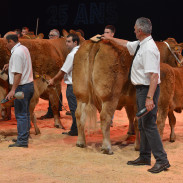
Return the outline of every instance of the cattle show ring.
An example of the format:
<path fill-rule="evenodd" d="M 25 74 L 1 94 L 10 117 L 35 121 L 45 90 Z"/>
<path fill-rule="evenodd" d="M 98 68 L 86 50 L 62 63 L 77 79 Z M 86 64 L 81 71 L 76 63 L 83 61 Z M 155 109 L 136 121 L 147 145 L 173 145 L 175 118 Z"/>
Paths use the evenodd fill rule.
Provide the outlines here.
<path fill-rule="evenodd" d="M 138 156 L 140 145 L 136 114 L 137 112 L 135 88 L 129 80 L 127 72 L 129 69 L 132 58 L 125 48 L 121 47 L 112 41 L 106 40 L 84 40 L 79 32 L 78 34 L 81 41 L 80 47 L 74 58 L 73 75 L 73 91 L 77 99 L 77 110 L 76 114 L 77 124 L 79 129 L 78 136 L 72 136 L 61 134 L 65 131 L 69 131 L 72 123 L 72 116 L 64 114 L 69 111 L 68 103 L 66 97 L 66 91 L 67 85 L 62 81 L 54 86 L 50 86 L 48 81 L 55 76 L 64 63 L 68 53 L 65 43 L 65 39 L 69 33 L 65 30 L 62 30 L 63 37 L 53 40 L 44 39 L 37 37 L 25 39 L 20 39 L 20 43 L 28 48 L 31 54 L 34 82 L 34 95 L 30 103 L 30 109 L 31 127 L 28 148 L 17 147 L 13 148 L 8 147 L 17 136 L 17 124 L 13 102 L 3 102 L 9 89 L 7 72 L 2 72 L 3 66 L 9 62 L 10 54 L 6 47 L 5 38 L 0 38 L 0 99 L 1 103 L 0 134 L 0 162 L 1 166 L 0 175 L 0 182 L 21 183 L 99 183 L 107 182 L 116 183 L 148 183 L 152 182 L 157 183 L 172 183 L 183 182 L 183 166 L 182 162 L 183 156 L 183 117 L 181 112 L 183 105 L 183 68 L 181 64 L 183 43 L 179 43 L 173 38 L 168 38 L 163 41 L 155 41 L 160 53 L 160 69 L 161 75 L 160 94 L 158 106 L 157 124 L 160 135 L 171 165 L 171 168 L 159 174 L 150 174 L 147 170 L 149 165 L 136 167 L 127 165 L 128 161 Z M 46 113 L 48 106 L 48 100 L 50 100 L 54 118 L 41 120 L 38 118 Z M 62 110 L 58 113 L 59 93 L 62 92 Z M 114 114 L 113 123 L 109 126 L 105 126 L 104 122 L 111 118 Z M 153 155 L 151 164 L 156 163 Z M 11 113 L 11 118 L 8 118 L 8 112 Z M 72 29 L 70 32 L 75 33 Z M 7 111 L 11 107 L 11 111 Z"/>

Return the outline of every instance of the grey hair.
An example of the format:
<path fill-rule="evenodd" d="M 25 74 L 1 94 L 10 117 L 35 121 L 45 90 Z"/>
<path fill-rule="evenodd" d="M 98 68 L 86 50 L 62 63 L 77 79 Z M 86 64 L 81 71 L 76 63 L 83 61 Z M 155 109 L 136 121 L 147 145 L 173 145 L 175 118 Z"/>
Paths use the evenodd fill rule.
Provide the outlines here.
<path fill-rule="evenodd" d="M 142 30 L 143 33 L 147 34 L 151 34 L 152 32 L 152 24 L 150 20 L 150 19 L 143 17 L 137 19 L 135 25 L 136 23 L 137 28 Z"/>
<path fill-rule="evenodd" d="M 49 32 L 55 32 L 55 34 L 59 37 L 60 37 L 60 33 L 58 29 L 53 29 Z"/>

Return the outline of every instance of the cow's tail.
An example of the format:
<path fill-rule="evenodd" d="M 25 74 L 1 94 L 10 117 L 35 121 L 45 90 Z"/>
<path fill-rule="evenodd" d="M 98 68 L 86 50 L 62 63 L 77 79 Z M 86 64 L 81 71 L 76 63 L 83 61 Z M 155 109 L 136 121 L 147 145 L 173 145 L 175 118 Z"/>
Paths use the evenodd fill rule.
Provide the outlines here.
<path fill-rule="evenodd" d="M 93 44 L 90 51 L 88 56 L 89 62 L 88 67 L 89 65 L 88 79 L 89 83 L 88 81 L 89 87 L 88 85 L 89 91 L 89 101 L 86 106 L 86 109 L 87 119 L 86 119 L 88 123 L 87 124 L 88 133 L 90 134 L 97 130 L 97 114 L 96 101 L 97 101 L 95 97 L 96 97 L 94 90 L 93 82 L 92 79 L 93 69 L 95 61 L 95 58 L 100 48 L 100 44 L 92 43 L 90 44 Z"/>
<path fill-rule="evenodd" d="M 86 117 L 87 125 L 86 123 L 87 129 L 86 127 L 88 134 L 91 134 L 95 132 L 96 130 L 97 114 L 97 110 L 95 106 L 96 105 L 91 104 L 93 103 L 88 103 L 86 106 L 85 111 L 86 109 Z"/>

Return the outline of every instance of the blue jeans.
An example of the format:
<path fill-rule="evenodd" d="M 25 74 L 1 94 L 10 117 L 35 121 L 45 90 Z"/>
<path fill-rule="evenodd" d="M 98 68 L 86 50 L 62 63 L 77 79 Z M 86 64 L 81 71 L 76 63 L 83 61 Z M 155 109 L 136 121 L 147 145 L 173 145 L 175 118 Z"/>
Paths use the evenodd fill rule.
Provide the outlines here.
<path fill-rule="evenodd" d="M 73 123 L 72 121 L 71 131 L 73 132 L 77 132 L 77 127 L 75 113 L 77 106 L 77 102 L 76 97 L 73 92 L 73 88 L 72 85 L 67 85 L 66 95 L 70 111 L 71 111 L 72 117 Z"/>
<path fill-rule="evenodd" d="M 17 130 L 18 132 L 17 143 L 23 145 L 27 145 L 28 143 L 29 134 L 30 126 L 30 114 L 29 109 L 30 101 L 34 93 L 34 87 L 33 82 L 30 83 L 22 85 L 19 85 L 16 90 L 16 92 L 22 91 L 24 94 L 24 99 L 15 99 L 14 104 L 15 111 L 15 115 L 17 122 Z"/>

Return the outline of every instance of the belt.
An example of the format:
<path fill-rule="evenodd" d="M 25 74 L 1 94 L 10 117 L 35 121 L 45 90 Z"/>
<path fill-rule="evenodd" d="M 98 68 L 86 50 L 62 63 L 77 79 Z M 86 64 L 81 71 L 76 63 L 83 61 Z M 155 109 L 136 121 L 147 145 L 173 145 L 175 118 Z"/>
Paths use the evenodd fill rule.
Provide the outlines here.
<path fill-rule="evenodd" d="M 67 84 L 67 86 L 72 86 L 72 84 Z"/>
<path fill-rule="evenodd" d="M 136 90 L 137 89 L 144 88 L 149 88 L 149 85 L 135 85 Z M 159 84 L 157 84 L 157 87 L 159 87 Z"/>

